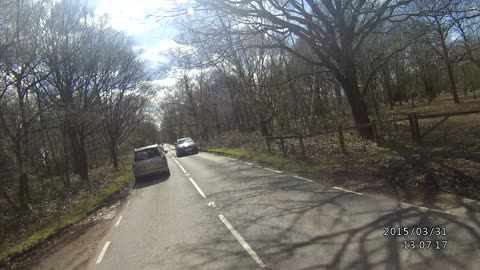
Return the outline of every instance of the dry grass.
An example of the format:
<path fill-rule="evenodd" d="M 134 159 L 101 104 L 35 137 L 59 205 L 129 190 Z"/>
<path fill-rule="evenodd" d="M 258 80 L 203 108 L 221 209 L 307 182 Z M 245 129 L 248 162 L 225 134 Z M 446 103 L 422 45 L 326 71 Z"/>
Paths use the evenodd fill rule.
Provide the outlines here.
<path fill-rule="evenodd" d="M 480 98 L 473 99 L 473 96 L 460 97 L 461 104 L 455 104 L 452 99 L 450 95 L 444 93 L 435 100 L 431 102 L 427 101 L 421 101 L 423 102 L 416 101 L 414 107 L 411 106 L 411 103 L 403 103 L 403 105 L 396 105 L 392 111 L 387 107 L 382 107 L 380 111 L 384 114 L 399 113 L 412 113 L 414 112 L 422 114 L 430 114 L 452 112 L 460 112 L 465 111 L 476 110 L 480 109 Z"/>
<path fill-rule="evenodd" d="M 382 139 L 379 146 L 371 142 L 359 138 L 354 130 L 345 133 L 346 155 L 341 154 L 337 133 L 308 138 L 304 140 L 306 156 L 303 157 L 298 139 L 285 139 L 287 156 L 283 158 L 279 140 L 272 144 L 273 155 L 268 155 L 265 141 L 259 133 L 242 134 L 237 132 L 226 134 L 221 138 L 206 146 L 217 152 L 262 162 L 274 167 L 282 169 L 290 168 L 294 171 L 304 171 L 313 174 L 332 173 L 337 182 L 342 175 L 347 179 L 355 179 L 359 182 L 376 183 L 384 182 L 389 186 L 401 186 L 407 184 L 418 189 L 437 189 L 474 198 L 480 198 L 478 191 L 480 187 L 480 114 L 451 117 L 425 136 L 420 143 L 412 141 L 409 121 L 398 122 L 394 125 L 383 124 L 379 121 L 379 131 Z M 432 102 L 417 102 L 413 108 L 409 103 L 391 110 L 382 106 L 381 113 L 386 120 L 392 119 L 388 115 L 392 113 L 407 113 L 432 114 L 476 110 L 480 110 L 480 98 L 462 97 L 460 104 L 454 104 L 450 96 L 445 94 Z M 422 135 L 442 118 L 424 119 L 419 121 Z"/>
<path fill-rule="evenodd" d="M 115 171 L 107 167 L 100 167 L 90 171 L 91 188 L 85 187 L 76 176 L 71 176 L 72 186 L 71 190 L 44 190 L 42 194 L 39 193 L 40 188 L 37 182 L 32 181 L 31 190 L 41 203 L 34 204 L 32 210 L 22 213 L 16 213 L 5 207 L 1 208 L 1 228 L 0 233 L 3 240 L 0 246 L 0 261 L 7 261 L 12 255 L 21 253 L 33 247 L 38 243 L 54 235 L 65 228 L 79 221 L 87 214 L 101 205 L 103 201 L 123 188 L 128 181 L 132 179 L 132 173 L 128 164 L 125 164 L 126 170 Z"/>

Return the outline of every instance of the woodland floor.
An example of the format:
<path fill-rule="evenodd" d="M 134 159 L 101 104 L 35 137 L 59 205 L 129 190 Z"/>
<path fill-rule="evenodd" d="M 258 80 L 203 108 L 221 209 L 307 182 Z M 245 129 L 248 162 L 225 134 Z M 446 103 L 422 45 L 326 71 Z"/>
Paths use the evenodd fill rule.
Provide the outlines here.
<path fill-rule="evenodd" d="M 339 153 L 338 134 L 324 135 L 305 139 L 306 159 L 300 155 L 300 145 L 298 140 L 286 140 L 287 158 L 281 157 L 280 144 L 273 144 L 273 156 L 266 155 L 267 150 L 265 141 L 258 133 L 244 134 L 234 132 L 215 139 L 208 144 L 201 145 L 205 149 L 209 148 L 218 153 L 232 151 L 237 151 L 237 155 L 253 158 L 279 168 L 305 172 L 311 175 L 328 174 L 338 183 L 354 188 L 372 191 L 377 190 L 394 194 L 401 192 L 406 196 L 422 197 L 425 204 L 439 192 L 446 192 L 480 200 L 480 113 L 450 117 L 425 136 L 420 143 L 413 141 L 408 121 L 399 122 L 395 125 L 380 125 L 379 130 L 381 138 L 377 144 L 358 138 L 353 130 L 345 133 L 346 155 Z M 396 114 L 397 120 L 403 114 L 415 112 L 421 115 L 465 111 L 480 110 L 480 98 L 475 99 L 471 96 L 461 97 L 461 104 L 454 104 L 450 96 L 442 95 L 434 101 L 415 101 L 413 108 L 411 103 L 396 104 L 393 110 L 385 106 L 381 106 L 380 113 L 386 121 L 392 119 L 390 114 Z M 422 134 L 431 127 L 438 123 L 442 118 L 418 120 Z"/>
<path fill-rule="evenodd" d="M 11 256 L 17 257 L 34 247 L 47 243 L 51 237 L 82 220 L 94 210 L 105 205 L 122 194 L 123 186 L 131 180 L 131 174 L 122 167 L 117 172 L 108 165 L 90 170 L 90 188 L 85 185 L 75 176 L 71 176 L 71 185 L 69 189 L 62 187 L 60 179 L 52 178 L 53 184 L 49 180 L 45 180 L 43 184 L 35 178 L 31 178 L 30 187 L 33 202 L 31 210 L 17 211 L 11 208 L 7 203 L 0 200 L 0 244 L 0 268 L 18 260 L 12 260 Z"/>

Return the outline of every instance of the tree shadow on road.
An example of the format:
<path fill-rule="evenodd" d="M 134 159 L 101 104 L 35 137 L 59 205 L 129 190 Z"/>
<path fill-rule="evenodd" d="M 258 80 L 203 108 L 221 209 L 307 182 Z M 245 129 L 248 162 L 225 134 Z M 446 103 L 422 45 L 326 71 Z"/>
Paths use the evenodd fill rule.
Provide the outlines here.
<path fill-rule="evenodd" d="M 410 207 L 400 207 L 399 202 L 394 200 L 383 200 L 336 191 L 313 183 L 302 182 L 287 176 L 276 176 L 274 180 L 257 177 L 244 177 L 240 180 L 246 185 L 224 188 L 220 192 L 209 195 L 216 203 L 218 208 L 252 247 L 266 264 L 268 269 L 454 269 L 477 269 L 480 264 L 480 224 L 475 209 L 470 209 L 462 219 L 452 215 Z M 200 264 L 192 265 L 191 269 L 209 269 L 216 263 L 227 258 L 233 259 L 248 255 L 245 251 L 241 252 L 218 248 L 232 243 L 240 244 L 226 231 L 193 246 L 181 246 L 179 252 L 204 258 Z M 392 228 L 394 234 L 403 233 L 403 228 L 432 228 L 441 228 L 433 231 L 432 235 L 417 236 L 417 233 L 423 234 L 423 229 L 407 236 L 391 235 L 384 235 L 386 228 Z M 237 264 L 230 269 L 252 269 Z M 416 247 L 410 245 L 415 241 Z"/>

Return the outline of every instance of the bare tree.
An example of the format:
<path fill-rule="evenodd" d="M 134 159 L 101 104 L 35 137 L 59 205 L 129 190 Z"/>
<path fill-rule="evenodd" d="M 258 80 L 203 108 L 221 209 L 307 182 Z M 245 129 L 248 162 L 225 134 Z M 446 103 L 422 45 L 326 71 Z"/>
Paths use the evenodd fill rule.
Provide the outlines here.
<path fill-rule="evenodd" d="M 456 63 L 462 61 L 465 56 L 465 51 L 461 50 L 459 42 L 459 37 L 463 38 L 465 47 L 467 51 L 467 55 L 472 55 L 472 48 L 469 44 L 464 25 L 467 25 L 468 21 L 480 16 L 480 10 L 469 2 L 457 0 L 437 0 L 431 1 L 419 2 L 420 9 L 426 13 L 421 17 L 430 33 L 425 36 L 427 42 L 443 61 L 446 68 L 450 84 L 450 90 L 454 103 L 460 103 L 457 91 L 457 86 L 454 69 Z"/>
<path fill-rule="evenodd" d="M 141 122 L 144 109 L 147 103 L 147 96 L 150 86 L 146 82 L 147 78 L 143 64 L 138 57 L 138 52 L 134 50 L 134 42 L 123 33 L 109 28 L 100 30 L 98 45 L 94 53 L 100 61 L 94 76 L 93 83 L 100 90 L 95 92 L 99 95 L 103 119 L 102 124 L 105 139 L 107 143 L 111 160 L 114 168 L 118 170 L 119 162 L 119 148 L 137 126 L 137 123 Z"/>
<path fill-rule="evenodd" d="M 201 10 L 212 9 L 223 17 L 233 17 L 238 25 L 250 25 L 245 34 L 251 34 L 252 30 L 270 35 L 278 41 L 276 45 L 269 47 L 278 47 L 286 50 L 300 57 L 308 63 L 325 67 L 330 71 L 342 86 L 344 90 L 351 107 L 353 118 L 356 124 L 362 125 L 370 122 L 366 106 L 362 98 L 361 89 L 359 82 L 356 57 L 358 52 L 362 47 L 364 40 L 380 25 L 388 21 L 396 21 L 406 19 L 405 13 L 399 12 L 413 1 L 397 1 L 393 0 L 381 1 L 288 1 L 270 0 L 266 1 L 254 0 L 237 1 L 209 0 L 199 0 L 193 9 Z M 312 59 L 300 52 L 293 49 L 298 40 L 302 40 L 307 43 L 317 57 Z M 360 128 L 359 133 L 366 138 L 372 138 L 371 128 Z M 241 27 L 236 32 L 242 32 Z"/>
<path fill-rule="evenodd" d="M 35 85 L 46 77 L 38 74 L 43 72 L 40 59 L 38 57 L 40 31 L 40 21 L 44 11 L 42 2 L 26 2 L 18 0 L 15 6 L 11 6 L 11 11 L 15 14 L 8 23 L 11 44 L 6 49 L 6 55 L 2 62 L 2 83 L 3 88 L 0 94 L 0 100 L 5 105 L 0 107 L 0 124 L 4 133 L 9 140 L 13 148 L 16 160 L 17 182 L 17 191 L 18 201 L 25 210 L 32 201 L 30 194 L 28 174 L 29 162 L 29 150 L 31 135 L 31 123 L 36 114 L 30 106 L 32 93 Z"/>
<path fill-rule="evenodd" d="M 100 122 L 98 115 L 99 102 L 98 95 L 100 88 L 91 83 L 95 76 L 97 59 L 93 53 L 97 48 L 96 43 L 95 19 L 92 12 L 87 8 L 86 4 L 73 0 L 65 0 L 53 5 L 50 16 L 46 21 L 44 56 L 51 75 L 48 79 L 53 86 L 54 93 L 50 93 L 53 103 L 58 104 L 63 110 L 63 131 L 66 142 L 65 149 L 73 160 L 73 166 L 74 172 L 79 174 L 82 180 L 88 183 L 88 163 L 86 145 L 86 139 Z M 65 158 L 65 168 L 70 168 L 69 159 Z"/>

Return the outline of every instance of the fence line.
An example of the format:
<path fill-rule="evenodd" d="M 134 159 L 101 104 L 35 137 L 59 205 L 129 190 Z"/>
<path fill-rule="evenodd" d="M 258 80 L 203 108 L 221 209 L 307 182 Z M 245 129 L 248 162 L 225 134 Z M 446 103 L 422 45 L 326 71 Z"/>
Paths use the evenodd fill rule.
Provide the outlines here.
<path fill-rule="evenodd" d="M 461 116 L 471 114 L 476 114 L 480 113 L 480 110 L 474 110 L 472 111 L 457 112 L 436 114 L 398 113 L 401 115 L 406 115 L 407 117 L 396 118 L 394 113 L 392 116 L 393 120 L 381 121 L 381 124 L 393 123 L 394 125 L 398 122 L 409 121 L 410 129 L 414 140 L 418 142 L 424 137 L 452 116 Z M 377 120 L 373 119 L 371 123 L 367 123 L 360 125 L 354 125 L 345 127 L 341 125 L 337 127 L 325 131 L 301 135 L 275 136 L 264 136 L 267 146 L 268 152 L 272 153 L 271 143 L 276 140 L 280 140 L 281 150 L 283 155 L 286 156 L 285 140 L 290 139 L 298 139 L 300 146 L 303 158 L 306 158 L 306 154 L 304 140 L 306 138 L 329 134 L 334 133 L 338 133 L 340 151 L 344 154 L 347 154 L 344 137 L 344 131 L 368 127 L 372 128 L 372 132 L 374 137 L 374 141 L 377 145 L 380 139 L 378 133 L 378 125 Z M 423 119 L 439 118 L 442 117 L 444 118 L 441 120 L 422 134 L 418 120 Z"/>

